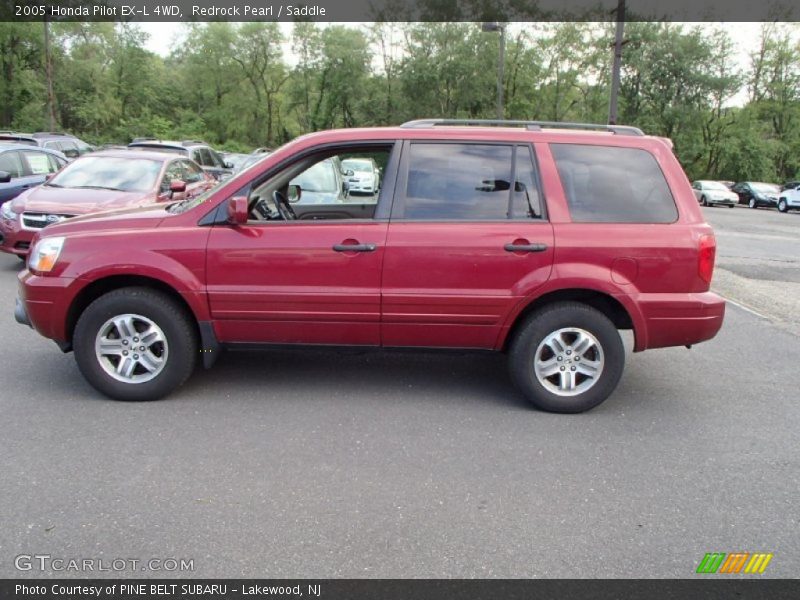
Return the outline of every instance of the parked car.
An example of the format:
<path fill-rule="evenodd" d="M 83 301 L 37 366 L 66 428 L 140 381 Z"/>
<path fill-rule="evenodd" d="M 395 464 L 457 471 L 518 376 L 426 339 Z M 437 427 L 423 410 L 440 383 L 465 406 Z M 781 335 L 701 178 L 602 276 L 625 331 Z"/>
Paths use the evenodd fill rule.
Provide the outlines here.
<path fill-rule="evenodd" d="M 786 181 L 781 187 L 781 191 L 792 189 L 794 189 L 800 186 L 800 181 Z"/>
<path fill-rule="evenodd" d="M 225 152 L 220 153 L 223 162 L 231 165 L 233 172 L 237 171 L 242 163 L 249 158 L 250 154 L 239 153 Z"/>
<path fill-rule="evenodd" d="M 754 209 L 762 206 L 773 207 L 777 206 L 780 190 L 777 185 L 760 182 L 740 182 L 733 185 L 732 191 L 737 194 L 739 204 L 745 204 Z"/>
<path fill-rule="evenodd" d="M 374 159 L 370 158 L 347 158 L 342 161 L 342 167 L 345 172 L 349 193 L 354 194 L 362 193 L 372 195 L 378 192 L 380 184 L 380 171 Z"/>
<path fill-rule="evenodd" d="M 172 154 L 123 150 L 110 150 L 90 154 L 75 160 L 41 186 L 24 192 L 11 202 L 5 203 L 0 209 L 0 250 L 23 257 L 27 256 L 33 236 L 45 227 L 76 216 L 115 209 L 136 207 L 157 202 L 194 197 L 216 185 L 216 181 L 191 160 Z"/>
<path fill-rule="evenodd" d="M 31 133 L 3 132 L 0 136 L 0 142 L 11 142 L 33 146 L 38 146 L 46 149 L 53 150 L 63 153 L 70 161 L 78 157 L 93 151 L 94 147 L 70 134 L 61 132 L 41 132 Z"/>
<path fill-rule="evenodd" d="M 780 193 L 778 203 L 778 210 L 784 214 L 790 210 L 800 209 L 800 182 L 789 182 Z"/>
<path fill-rule="evenodd" d="M 302 136 L 199 198 L 66 221 L 39 231 L 21 279 L 15 317 L 74 354 L 82 374 L 102 393 L 120 400 L 151 400 L 165 396 L 186 381 L 199 361 L 210 368 L 223 348 L 261 344 L 291 344 L 476 349 L 508 352 L 511 376 L 526 397 L 539 409 L 578 413 L 600 404 L 615 390 L 623 371 L 625 352 L 619 330 L 633 329 L 634 351 L 695 344 L 714 337 L 724 321 L 725 301 L 709 290 L 717 245 L 677 159 L 663 140 L 624 126 L 508 122 L 510 127 L 480 126 L 474 121 L 425 120 L 388 128 L 325 131 Z M 292 204 L 288 198 L 299 191 L 290 183 L 332 157 L 378 156 L 387 165 L 377 203 Z"/>
<path fill-rule="evenodd" d="M 739 198 L 737 194 L 729 190 L 722 182 L 705 180 L 699 180 L 692 183 L 694 194 L 700 204 L 704 206 L 713 206 L 720 205 L 732 208 L 738 203 Z"/>
<path fill-rule="evenodd" d="M 331 157 L 316 163 L 289 182 L 290 188 L 294 188 L 295 194 L 290 199 L 292 203 L 313 204 L 336 204 L 346 201 L 348 190 L 343 174 L 342 161 L 337 157 Z"/>
<path fill-rule="evenodd" d="M 238 172 L 248 168 L 254 164 L 265 158 L 271 154 L 271 152 L 266 150 L 262 151 L 257 150 L 252 153 L 243 161 L 236 167 L 234 172 Z"/>
<path fill-rule="evenodd" d="M 128 148 L 139 150 L 178 153 L 191 159 L 202 167 L 204 171 L 208 173 L 218 180 L 226 179 L 234 172 L 232 164 L 224 161 L 219 153 L 207 144 L 201 141 L 194 140 L 174 141 L 151 140 L 140 138 L 136 138 L 140 141 L 135 141 L 129 144 Z"/>
<path fill-rule="evenodd" d="M 0 205 L 11 200 L 25 190 L 39 185 L 45 181 L 47 177 L 61 169 L 68 162 L 66 158 L 61 152 L 40 148 L 34 148 L 29 145 L 6 143 L 1 143 L 0 148 Z"/>

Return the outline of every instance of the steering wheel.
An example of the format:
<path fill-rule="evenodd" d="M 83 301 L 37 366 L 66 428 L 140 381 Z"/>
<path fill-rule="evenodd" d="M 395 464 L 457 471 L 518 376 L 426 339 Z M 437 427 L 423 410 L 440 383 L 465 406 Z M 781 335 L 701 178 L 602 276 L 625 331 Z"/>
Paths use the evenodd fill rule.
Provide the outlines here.
<path fill-rule="evenodd" d="M 296 220 L 297 217 L 292 207 L 284 195 L 277 190 L 273 192 L 273 199 L 277 209 L 281 216 L 285 220 Z"/>

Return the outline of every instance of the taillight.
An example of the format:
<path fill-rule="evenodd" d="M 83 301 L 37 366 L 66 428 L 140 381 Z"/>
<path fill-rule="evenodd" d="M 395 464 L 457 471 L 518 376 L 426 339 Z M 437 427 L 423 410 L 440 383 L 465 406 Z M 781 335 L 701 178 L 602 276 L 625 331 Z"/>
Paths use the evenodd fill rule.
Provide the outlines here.
<path fill-rule="evenodd" d="M 713 234 L 702 234 L 699 240 L 698 265 L 698 275 L 705 282 L 710 284 L 712 278 L 715 260 L 716 242 Z"/>

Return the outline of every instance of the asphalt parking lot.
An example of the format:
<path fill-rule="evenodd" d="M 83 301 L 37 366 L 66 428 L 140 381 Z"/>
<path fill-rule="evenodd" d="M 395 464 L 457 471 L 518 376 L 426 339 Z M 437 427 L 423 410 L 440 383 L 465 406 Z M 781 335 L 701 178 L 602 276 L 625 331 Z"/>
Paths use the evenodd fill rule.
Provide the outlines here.
<path fill-rule="evenodd" d="M 765 577 L 797 577 L 800 556 L 797 491 L 800 487 L 797 311 L 789 311 L 800 302 L 800 214 L 720 208 L 703 210 L 717 230 L 719 268 L 714 286 L 733 300 L 720 336 L 689 351 L 680 347 L 630 355 L 619 389 L 605 404 L 583 415 L 553 415 L 531 410 L 508 381 L 503 356 L 388 353 L 345 354 L 322 350 L 226 354 L 210 372 L 198 372 L 182 390 L 160 403 L 130 404 L 105 400 L 83 381 L 71 356 L 13 320 L 18 259 L 0 255 L 0 441 L 0 577 L 86 575 L 15 570 L 13 557 L 24 553 L 66 558 L 193 558 L 192 573 L 122 571 L 113 576 L 286 577 L 691 577 L 705 552 L 773 552 Z"/>

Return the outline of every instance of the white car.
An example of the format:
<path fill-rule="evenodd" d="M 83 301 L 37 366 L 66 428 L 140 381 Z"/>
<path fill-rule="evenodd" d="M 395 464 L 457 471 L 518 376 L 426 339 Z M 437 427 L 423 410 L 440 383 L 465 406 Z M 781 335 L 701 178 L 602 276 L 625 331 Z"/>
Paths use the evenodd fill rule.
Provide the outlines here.
<path fill-rule="evenodd" d="M 700 180 L 692 182 L 692 186 L 696 199 L 704 206 L 724 205 L 732 208 L 737 204 L 739 199 L 737 194 L 733 192 L 726 186 L 719 181 Z"/>
<path fill-rule="evenodd" d="M 800 210 L 800 185 L 795 182 L 791 182 L 797 185 L 791 185 L 780 192 L 778 203 L 778 210 L 784 213 L 794 209 Z"/>
<path fill-rule="evenodd" d="M 358 193 L 371 194 L 376 194 L 380 187 L 380 171 L 373 159 L 359 158 L 350 158 L 342 160 L 342 167 L 345 174 L 348 190 L 350 194 Z"/>

